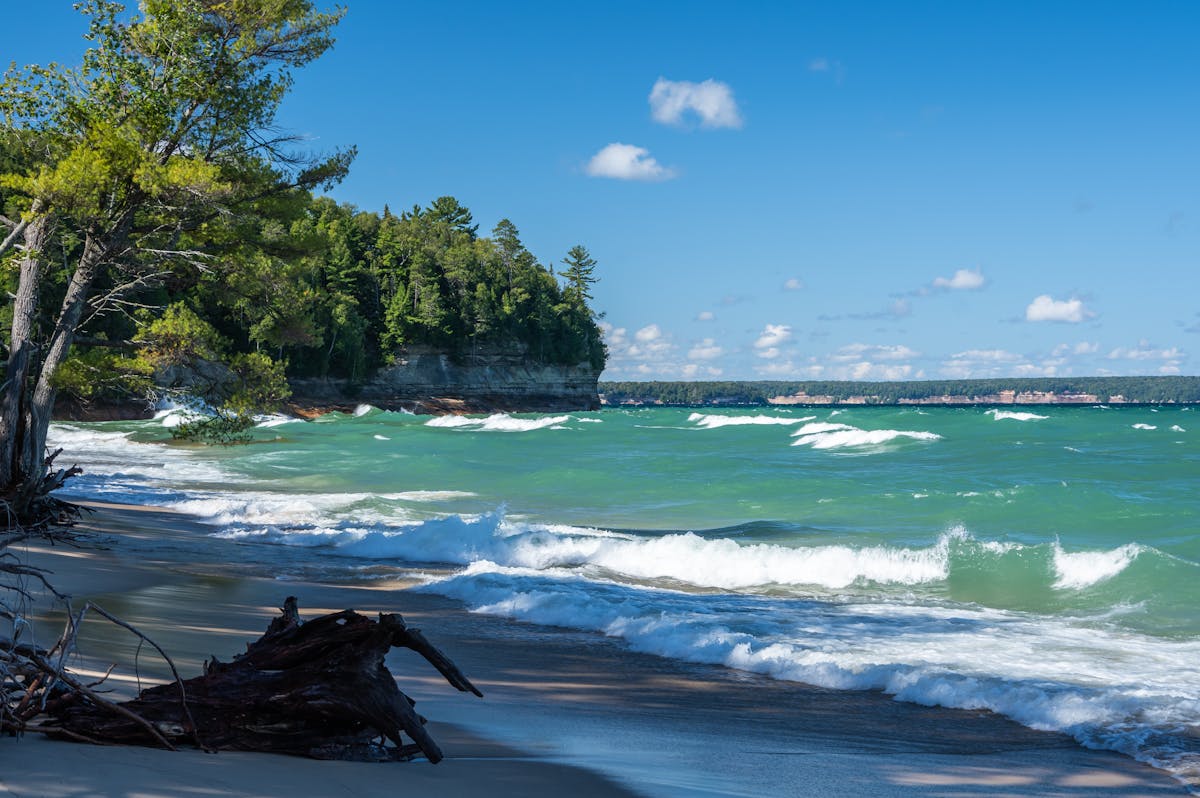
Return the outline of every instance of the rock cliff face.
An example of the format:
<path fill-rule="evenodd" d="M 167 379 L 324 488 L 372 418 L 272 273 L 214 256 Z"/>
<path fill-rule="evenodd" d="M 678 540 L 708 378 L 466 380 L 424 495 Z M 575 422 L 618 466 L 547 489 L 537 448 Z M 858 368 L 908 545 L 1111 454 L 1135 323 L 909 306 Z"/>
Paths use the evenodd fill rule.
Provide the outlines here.
<path fill-rule="evenodd" d="M 592 410 L 600 407 L 597 389 L 599 372 L 588 363 L 566 366 L 538 363 L 522 350 L 515 349 L 480 351 L 456 358 L 436 350 L 412 347 L 398 354 L 395 365 L 380 370 L 366 383 L 352 386 L 341 380 L 292 380 L 293 403 L 299 407 L 337 407 L 357 403 L 368 403 L 386 409 L 404 409 L 416 412 L 463 412 Z"/>

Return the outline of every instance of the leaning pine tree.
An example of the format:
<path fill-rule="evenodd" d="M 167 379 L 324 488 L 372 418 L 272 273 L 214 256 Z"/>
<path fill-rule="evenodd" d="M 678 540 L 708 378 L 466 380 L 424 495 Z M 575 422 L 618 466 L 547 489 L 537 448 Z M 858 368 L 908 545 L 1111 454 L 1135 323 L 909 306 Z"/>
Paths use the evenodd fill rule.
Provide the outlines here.
<path fill-rule="evenodd" d="M 37 525 L 58 516 L 63 508 L 48 495 L 68 472 L 53 472 L 45 441 L 55 396 L 55 374 L 68 356 L 77 330 L 87 316 L 179 268 L 226 268 L 205 245 L 236 228 L 237 218 L 276 198 L 331 183 L 343 176 L 353 156 L 352 149 L 322 160 L 299 157 L 288 150 L 295 140 L 272 133 L 275 112 L 292 83 L 291 72 L 329 50 L 341 12 L 318 13 L 308 0 L 142 0 L 140 15 L 130 16 L 118 2 L 91 0 L 79 5 L 90 19 L 91 46 L 78 69 L 33 66 L 8 72 L 0 84 L 0 209 L 0 259 L 15 259 L 18 274 L 4 380 L 0 392 L 0 525 Z M 61 268 L 62 252 L 70 252 L 61 302 L 45 324 L 38 299 L 51 272 Z M 121 276 L 98 297 L 96 287 L 106 269 Z"/>

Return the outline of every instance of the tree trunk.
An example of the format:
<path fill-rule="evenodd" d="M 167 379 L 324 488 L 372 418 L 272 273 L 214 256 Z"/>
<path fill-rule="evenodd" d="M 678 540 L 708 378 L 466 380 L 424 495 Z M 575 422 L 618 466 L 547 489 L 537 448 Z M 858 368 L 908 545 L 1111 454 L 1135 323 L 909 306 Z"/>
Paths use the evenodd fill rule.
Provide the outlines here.
<path fill-rule="evenodd" d="M 67 357 L 78 325 L 91 293 L 92 286 L 104 263 L 116 248 L 124 243 L 131 219 L 127 213 L 106 236 L 90 232 L 85 238 L 83 251 L 66 291 L 55 328 L 38 370 L 32 374 L 28 363 L 18 363 L 24 370 L 9 373 L 14 377 L 9 391 L 19 390 L 22 397 L 28 396 L 28 384 L 36 378 L 32 392 L 17 420 L 17 434 L 13 436 L 12 460 L 14 465 L 5 486 L 7 492 L 14 497 L 14 509 L 21 515 L 28 514 L 51 483 L 46 481 L 48 467 L 45 446 L 56 390 L 53 381 L 55 374 Z M 36 309 L 36 285 L 34 288 L 32 308 Z M 14 342 L 18 321 L 14 317 Z M 23 270 L 22 286 L 26 280 Z"/>
<path fill-rule="evenodd" d="M 17 293 L 14 300 L 8 362 L 0 405 L 0 497 L 13 497 L 29 476 L 23 468 L 23 454 L 27 442 L 29 426 L 29 374 L 35 358 L 34 325 L 38 309 L 39 291 L 44 265 L 43 252 L 54 231 L 55 219 L 51 214 L 40 213 L 40 206 L 34 206 L 34 216 L 24 230 L 24 253 L 21 259 Z"/>

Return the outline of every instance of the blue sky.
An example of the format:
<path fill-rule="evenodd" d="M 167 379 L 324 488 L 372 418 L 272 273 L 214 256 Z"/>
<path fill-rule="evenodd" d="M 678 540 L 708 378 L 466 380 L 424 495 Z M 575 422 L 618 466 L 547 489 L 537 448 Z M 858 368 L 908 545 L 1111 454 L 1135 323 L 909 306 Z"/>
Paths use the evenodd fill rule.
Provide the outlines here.
<path fill-rule="evenodd" d="M 319 152 L 355 143 L 360 153 L 352 173 L 333 195 L 368 210 L 405 208 L 449 193 L 471 208 L 483 231 L 508 216 L 542 262 L 558 262 L 575 243 L 584 243 L 599 262 L 595 304 L 603 312 L 611 354 L 607 379 L 899 379 L 1004 376 L 1200 373 L 1200 46 L 1200 6 L 1193 3 L 562 3 L 558 2 L 425 4 L 351 0 L 334 51 L 301 73 L 279 121 Z M 0 32 L 0 61 L 77 61 L 83 26 L 66 1 L 6 2 L 6 17 L 26 20 Z"/>

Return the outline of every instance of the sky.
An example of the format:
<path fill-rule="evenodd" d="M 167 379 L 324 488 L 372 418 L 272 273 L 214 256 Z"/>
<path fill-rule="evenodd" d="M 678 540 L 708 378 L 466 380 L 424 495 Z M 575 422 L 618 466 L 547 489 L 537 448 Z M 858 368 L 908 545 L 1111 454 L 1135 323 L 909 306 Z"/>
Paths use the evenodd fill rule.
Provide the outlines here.
<path fill-rule="evenodd" d="M 405 3 L 388 0 L 349 0 L 334 50 L 301 71 L 277 121 L 315 153 L 357 145 L 356 165 L 331 195 L 365 210 L 404 209 L 450 194 L 471 209 L 483 233 L 508 217 L 543 264 L 558 264 L 571 246 L 583 243 L 598 262 L 594 295 L 611 355 L 603 379 L 934 379 L 975 377 L 1200 374 L 1200 5 L 1193 2 L 607 2 Z M 85 25 L 68 0 L 0 0 L 3 18 L 24 20 L 0 30 L 0 61 L 77 63 Z"/>

